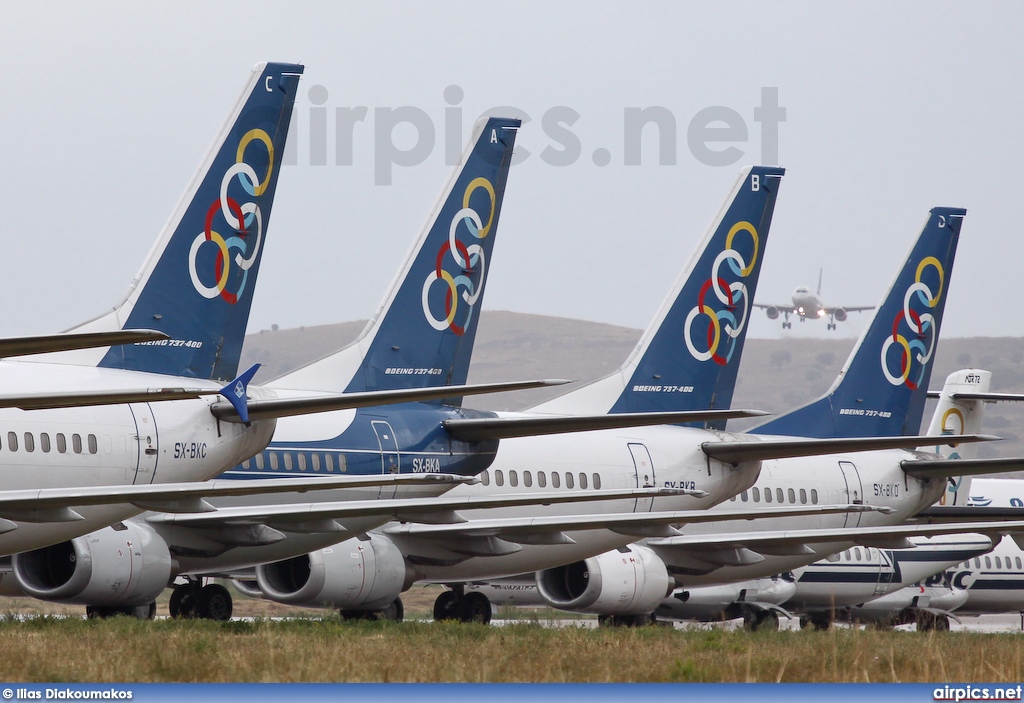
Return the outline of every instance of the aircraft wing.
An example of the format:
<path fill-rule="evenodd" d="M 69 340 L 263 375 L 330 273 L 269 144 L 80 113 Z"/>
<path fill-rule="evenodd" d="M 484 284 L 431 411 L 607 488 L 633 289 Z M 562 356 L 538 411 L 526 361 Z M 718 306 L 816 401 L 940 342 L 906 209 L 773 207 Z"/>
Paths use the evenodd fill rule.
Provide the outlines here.
<path fill-rule="evenodd" d="M 1024 394 L 989 392 L 958 392 L 950 394 L 950 398 L 954 400 L 979 400 L 989 402 L 1007 402 L 1024 401 Z M 937 398 L 941 397 L 941 391 L 928 391 L 928 398 Z"/>
<path fill-rule="evenodd" d="M 863 546 L 898 549 L 913 547 L 909 537 L 927 537 L 950 534 L 977 533 L 1000 535 L 1024 532 L 1024 520 L 1012 520 L 969 523 L 915 524 L 887 526 L 739 532 L 719 534 L 673 536 L 648 540 L 647 545 L 656 549 L 672 549 L 692 553 L 698 559 L 715 561 L 716 554 L 734 559 L 738 550 L 781 556 L 816 553 L 807 545 L 827 543 L 844 544 L 853 543 Z M 763 559 L 748 554 L 747 558 L 754 557 L 754 563 Z"/>
<path fill-rule="evenodd" d="M 502 549 L 519 550 L 513 543 L 544 544 L 571 543 L 572 539 L 563 533 L 567 530 L 608 529 L 637 537 L 673 535 L 679 533 L 670 525 L 718 520 L 752 519 L 762 517 L 876 511 L 885 509 L 861 505 L 783 507 L 756 511 L 721 511 L 697 510 L 645 513 L 611 513 L 607 514 L 466 520 L 454 510 L 540 503 L 543 494 L 508 497 L 448 499 L 390 500 L 327 504 L 312 504 L 299 511 L 297 506 L 281 506 L 281 510 L 239 510 L 226 508 L 209 515 L 166 514 L 148 518 L 149 523 L 211 528 L 242 524 L 258 524 L 284 531 L 344 531 L 344 518 L 391 514 L 394 519 L 412 523 L 385 528 L 386 533 L 438 540 L 446 548 L 461 542 L 476 543 L 482 554 L 495 554 L 500 552 L 487 551 L 500 544 Z M 563 499 L 557 502 L 590 501 L 599 491 L 551 494 Z M 665 489 L 636 489 L 625 493 L 641 494 L 646 491 L 661 491 Z M 460 551 L 465 554 L 468 548 L 464 543 Z"/>
<path fill-rule="evenodd" d="M 144 389 L 105 391 L 92 391 L 76 393 L 52 393 L 11 396 L 0 396 L 0 408 L 19 408 L 25 410 L 33 410 L 93 406 L 130 403 L 195 399 L 205 395 L 218 395 L 221 391 L 213 389 L 163 388 L 153 389 Z"/>
<path fill-rule="evenodd" d="M 872 437 L 827 439 L 772 439 L 740 441 L 706 442 L 700 446 L 707 456 L 726 463 L 737 464 L 744 462 L 796 457 L 889 449 L 914 449 L 924 446 L 934 446 L 939 439 L 943 445 L 997 440 L 1002 439 L 992 435 L 970 434 L 965 435 Z"/>
<path fill-rule="evenodd" d="M 276 418 L 364 407 L 485 394 L 561 385 L 571 381 L 560 379 L 547 379 L 517 382 L 494 383 L 364 392 L 264 399 L 251 399 L 247 401 L 249 419 Z M 230 422 L 244 422 L 234 405 L 229 402 L 219 402 L 211 405 L 211 412 L 219 419 Z"/>
<path fill-rule="evenodd" d="M 170 339 L 166 333 L 153 330 L 117 330 L 109 332 L 75 333 L 7 338 L 0 339 L 0 358 L 58 352 L 135 343 L 164 341 Z"/>
<path fill-rule="evenodd" d="M 535 416 L 453 419 L 441 423 L 452 436 L 465 441 L 478 441 L 596 430 L 615 429 L 652 425 L 690 423 L 763 416 L 770 413 L 756 410 L 706 410 L 700 411 L 626 413 L 583 416 Z"/>
<path fill-rule="evenodd" d="M 847 312 L 857 312 L 874 310 L 876 306 L 870 306 L 848 307 L 841 306 L 837 307 L 826 307 L 824 310 L 826 315 L 833 315 L 841 310 Z"/>
<path fill-rule="evenodd" d="M 782 305 L 778 304 L 767 304 L 753 303 L 753 307 L 763 309 L 774 308 L 784 314 L 796 314 L 798 311 L 796 307 L 790 304 L 786 304 Z"/>
<path fill-rule="evenodd" d="M 901 462 L 901 466 L 908 475 L 923 479 L 932 478 L 949 478 L 966 475 L 983 475 L 1024 470 L 1024 458 L 1012 457 L 1010 458 L 968 459 L 905 460 Z"/>
<path fill-rule="evenodd" d="M 70 521 L 83 519 L 73 507 L 130 503 L 142 509 L 169 512 L 207 513 L 216 509 L 204 499 L 217 497 L 280 493 L 304 493 L 310 491 L 397 485 L 446 484 L 455 485 L 474 482 L 475 478 L 444 474 L 387 475 L 247 480 L 217 480 L 202 482 L 80 487 L 53 489 L 32 489 L 0 491 L 0 533 L 10 531 L 16 527 L 10 520 L 29 522 Z"/>
<path fill-rule="evenodd" d="M 631 489 L 617 489 L 543 492 L 509 495 L 392 499 L 235 507 L 219 508 L 215 513 L 186 515 L 169 513 L 151 516 L 146 521 L 155 524 L 170 524 L 200 527 L 214 527 L 230 524 L 264 524 L 290 531 L 331 531 L 328 522 L 372 516 L 388 516 L 394 520 L 429 523 L 466 522 L 456 511 L 461 510 L 612 500 L 688 495 L 703 497 L 706 493 L 698 490 L 667 488 L 635 488 Z M 308 530 L 302 525 L 315 525 Z"/>
<path fill-rule="evenodd" d="M 855 504 L 771 508 L 766 510 L 701 510 L 538 517 L 528 518 L 475 519 L 466 523 L 437 525 L 415 524 L 400 524 L 385 528 L 385 534 L 410 536 L 420 538 L 450 539 L 460 537 L 498 536 L 530 543 L 530 535 L 580 530 L 606 529 L 639 537 L 655 535 L 680 535 L 675 525 L 736 520 L 865 512 L 886 512 L 888 508 Z"/>

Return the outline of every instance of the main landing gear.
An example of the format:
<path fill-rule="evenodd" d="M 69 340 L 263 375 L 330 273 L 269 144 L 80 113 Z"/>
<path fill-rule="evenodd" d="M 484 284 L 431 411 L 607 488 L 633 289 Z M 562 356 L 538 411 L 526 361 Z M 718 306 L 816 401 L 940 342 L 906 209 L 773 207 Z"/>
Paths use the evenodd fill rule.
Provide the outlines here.
<path fill-rule="evenodd" d="M 169 603 L 169 610 L 171 618 L 198 619 L 205 619 L 223 621 L 230 620 L 233 608 L 232 598 L 229 591 L 223 586 L 219 584 L 202 585 L 202 580 L 190 578 L 186 584 L 177 586 L 173 589 Z"/>
<path fill-rule="evenodd" d="M 397 598 L 384 609 L 374 611 L 341 609 L 339 612 L 343 620 L 349 621 L 360 620 L 383 621 L 392 621 L 399 622 L 404 619 L 404 607 L 401 598 Z"/>
<path fill-rule="evenodd" d="M 89 619 L 104 619 L 120 615 L 131 617 L 141 620 L 154 620 L 156 611 L 156 602 L 154 601 L 146 605 L 138 606 L 127 606 L 123 607 L 111 606 L 86 606 L 86 614 Z"/>
<path fill-rule="evenodd" d="M 435 601 L 433 615 L 435 621 L 452 620 L 468 623 L 477 623 L 486 625 L 491 621 L 492 611 L 490 602 L 484 594 L 477 592 L 465 593 L 463 587 L 458 586 L 451 590 L 441 593 Z"/>

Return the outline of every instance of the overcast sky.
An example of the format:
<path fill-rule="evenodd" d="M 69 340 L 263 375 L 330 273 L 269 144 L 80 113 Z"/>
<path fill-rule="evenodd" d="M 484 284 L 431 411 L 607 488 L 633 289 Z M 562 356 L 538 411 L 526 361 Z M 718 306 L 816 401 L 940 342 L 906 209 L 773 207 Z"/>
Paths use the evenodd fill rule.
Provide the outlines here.
<path fill-rule="evenodd" d="M 296 162 L 282 171 L 249 330 L 365 319 L 374 310 L 448 174 L 446 145 L 461 145 L 477 115 L 494 106 L 513 106 L 512 116 L 530 117 L 517 142 L 531 154 L 511 172 L 484 308 L 573 317 L 634 327 L 645 326 L 716 211 L 742 165 L 776 160 L 786 168 L 756 300 L 786 303 L 797 284 L 815 285 L 822 269 L 827 304 L 873 305 L 887 287 L 933 205 L 968 208 L 943 328 L 945 336 L 1024 335 L 1024 313 L 995 309 L 1021 297 L 1023 248 L 1013 218 L 1020 199 L 1024 103 L 1021 81 L 1024 4 L 927 2 L 773 3 L 581 2 L 349 3 L 327 2 L 24 3 L 0 2 L 0 220 L 2 335 L 56 332 L 102 312 L 121 298 L 255 64 L 268 59 L 306 64 L 297 105 Z M 374 125 L 375 108 L 419 107 L 434 126 L 434 146 L 415 166 L 392 168 L 391 185 L 374 157 L 381 144 L 412 149 L 418 132 L 408 124 L 382 135 Z M 628 165 L 624 133 L 627 109 L 657 107 L 675 120 L 674 163 L 661 164 L 656 129 L 645 131 L 639 165 Z M 710 157 L 687 143 L 690 126 L 708 114 L 733 116 L 733 140 L 706 146 L 728 154 Z M 336 163 L 335 109 L 366 105 L 369 117 L 353 129 L 352 165 Z M 754 117 L 765 90 L 775 88 L 785 116 L 775 141 Z M 832 333 L 810 322 L 785 335 L 857 335 L 863 314 Z M 310 109 L 327 107 L 327 144 L 310 138 Z M 753 336 L 782 335 L 761 313 L 750 327 Z M 557 131 L 542 122 L 575 111 L 579 119 Z"/>

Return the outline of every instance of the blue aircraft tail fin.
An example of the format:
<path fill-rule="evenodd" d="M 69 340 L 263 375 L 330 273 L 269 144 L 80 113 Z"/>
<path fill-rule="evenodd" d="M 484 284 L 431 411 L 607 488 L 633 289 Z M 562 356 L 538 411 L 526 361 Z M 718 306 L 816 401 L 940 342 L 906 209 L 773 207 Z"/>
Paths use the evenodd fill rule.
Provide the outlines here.
<path fill-rule="evenodd" d="M 538 412 L 569 414 L 608 412 L 612 413 L 728 409 L 730 405 L 779 185 L 785 172 L 783 168 L 758 166 L 744 169 L 691 259 L 625 364 L 614 374 L 534 408 Z"/>
<path fill-rule="evenodd" d="M 830 391 L 822 398 L 752 429 L 754 433 L 822 438 L 911 435 L 919 432 L 944 311 L 959 234 L 967 210 L 955 208 L 933 208 L 924 228 L 874 317 L 863 333 Z"/>
<path fill-rule="evenodd" d="M 273 381 L 271 385 L 281 388 L 344 391 L 351 392 L 452 385 L 466 382 L 487 275 L 515 141 L 520 119 L 484 118 L 476 124 L 459 166 L 454 170 L 384 300 L 357 340 L 347 348 Z"/>
<path fill-rule="evenodd" d="M 97 362 L 99 366 L 198 378 L 225 380 L 235 378 L 280 169 L 299 78 L 304 69 L 301 65 L 268 63 L 257 65 L 231 113 L 160 236 L 124 300 L 110 312 L 75 329 L 82 331 L 124 328 L 156 329 L 168 333 L 170 340 L 108 348 Z"/>

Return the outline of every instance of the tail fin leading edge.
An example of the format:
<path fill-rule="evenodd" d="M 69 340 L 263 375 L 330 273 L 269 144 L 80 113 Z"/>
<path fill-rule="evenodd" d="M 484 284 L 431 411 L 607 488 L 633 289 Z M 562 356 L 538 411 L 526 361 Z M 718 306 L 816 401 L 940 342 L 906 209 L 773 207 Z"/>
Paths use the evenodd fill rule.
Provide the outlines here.
<path fill-rule="evenodd" d="M 271 385 L 281 388 L 355 392 L 465 384 L 476 334 L 476 321 L 482 301 L 517 130 L 522 122 L 518 119 L 486 118 L 477 122 L 459 167 L 455 169 L 377 313 L 353 344 L 338 352 L 275 380 Z"/>
<path fill-rule="evenodd" d="M 822 398 L 752 429 L 752 433 L 823 438 L 912 435 L 919 431 L 951 276 L 960 230 L 967 210 L 955 208 L 933 208 L 922 232 L 882 303 L 858 342 L 830 391 Z"/>
<path fill-rule="evenodd" d="M 569 414 L 608 412 L 613 413 L 729 409 L 777 194 L 784 168 L 760 167 L 744 168 L 704 238 L 625 364 L 614 374 L 536 407 L 534 411 Z"/>
<path fill-rule="evenodd" d="M 299 79 L 304 67 L 299 64 L 268 63 L 257 65 L 232 112 L 150 254 L 128 295 L 112 312 L 79 328 L 85 330 L 103 327 L 156 329 L 168 333 L 170 340 L 109 348 L 99 366 L 198 378 L 231 380 L 236 374 L 277 182 Z"/>

